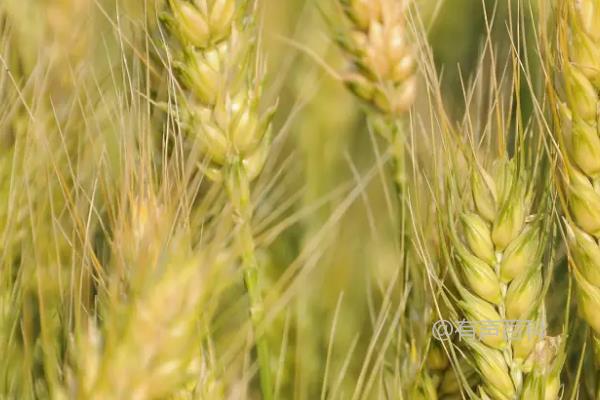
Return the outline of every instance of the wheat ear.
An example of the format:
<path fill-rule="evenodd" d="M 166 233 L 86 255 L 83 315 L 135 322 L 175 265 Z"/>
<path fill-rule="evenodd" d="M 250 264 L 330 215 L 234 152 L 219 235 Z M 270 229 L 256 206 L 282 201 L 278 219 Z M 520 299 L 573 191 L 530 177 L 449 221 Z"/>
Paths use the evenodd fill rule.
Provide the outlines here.
<path fill-rule="evenodd" d="M 255 5 L 252 1 L 220 0 L 169 0 L 170 13 L 165 16 L 169 28 L 179 42 L 180 51 L 176 53 L 175 68 L 180 81 L 188 91 L 187 96 L 182 101 L 188 133 L 199 142 L 209 161 L 209 166 L 203 167 L 210 178 L 223 181 L 235 214 L 239 228 L 238 238 L 242 256 L 244 279 L 250 303 L 250 314 L 255 333 L 263 399 L 271 400 L 273 387 L 270 369 L 270 359 L 267 338 L 258 330 L 264 319 L 263 301 L 258 282 L 259 274 L 251 225 L 253 207 L 251 203 L 250 183 L 258 176 L 264 165 L 270 146 L 270 127 L 274 107 L 262 114 L 259 109 L 262 89 L 263 69 L 257 54 L 257 34 L 253 17 Z"/>
<path fill-rule="evenodd" d="M 480 397 L 500 400 L 521 398 L 550 399 L 557 398 L 562 361 L 559 356 L 558 338 L 540 338 L 540 332 L 530 335 L 514 331 L 523 328 L 518 325 L 506 328 L 506 321 L 533 321 L 544 322 L 542 258 L 546 244 L 544 218 L 533 215 L 532 180 L 524 167 L 518 168 L 516 160 L 503 157 L 494 162 L 489 172 L 475 159 L 471 164 L 471 176 L 469 184 L 472 197 L 459 206 L 460 224 L 450 218 L 449 234 L 454 256 L 453 272 L 458 293 L 458 305 L 478 336 L 473 339 L 467 336 L 465 340 L 470 348 L 471 360 L 480 376 L 482 384 L 478 389 Z M 481 334 L 486 323 L 495 323 L 498 330 L 496 334 Z M 455 199 L 459 197 L 456 183 L 450 197 Z M 531 396 L 535 392 L 536 396 L 523 398 L 525 392 Z M 536 392 L 545 379 L 541 392 Z M 545 215 L 542 208 L 541 217 Z"/>
<path fill-rule="evenodd" d="M 395 168 L 394 180 L 402 203 L 406 184 L 405 135 L 403 131 L 402 118 L 414 102 L 416 91 L 415 60 L 406 30 L 406 11 L 408 2 L 404 0 L 338 0 L 349 22 L 349 28 L 338 36 L 338 42 L 350 59 L 354 68 L 344 78 L 349 89 L 368 106 L 368 115 L 374 129 L 389 142 L 394 156 Z"/>
<path fill-rule="evenodd" d="M 379 0 L 339 0 L 342 7 L 350 22 L 350 31 L 339 37 L 339 43 L 350 57 L 356 68 L 346 78 L 346 83 L 353 93 L 377 110 L 382 115 L 393 117 L 402 116 L 409 108 L 415 99 L 416 81 L 414 73 L 415 61 L 408 41 L 405 24 L 407 1 Z"/>
<path fill-rule="evenodd" d="M 600 318 L 597 312 L 600 306 L 600 248 L 598 240 L 600 236 L 600 133 L 599 125 L 600 83 L 600 2 L 596 0 L 566 1 L 568 21 L 562 20 L 560 32 L 564 35 L 561 48 L 563 64 L 563 76 L 566 95 L 566 107 L 561 107 L 563 119 L 562 149 L 566 168 L 566 183 L 565 188 L 568 206 L 568 238 L 572 268 L 578 285 L 578 303 L 580 312 L 594 332 L 594 345 L 597 361 L 600 362 Z"/>
<path fill-rule="evenodd" d="M 136 198 L 124 213 L 125 217 L 115 225 L 115 239 L 113 247 L 113 270 L 125 272 L 111 277 L 104 303 L 102 331 L 98 330 L 95 323 L 90 323 L 89 330 L 79 337 L 78 351 L 72 355 L 77 359 L 77 372 L 76 399 L 130 399 L 169 398 L 190 383 L 197 385 L 197 390 L 209 392 L 206 398 L 217 399 L 223 398 L 223 387 L 212 376 L 209 380 L 197 381 L 200 365 L 206 358 L 201 349 L 205 333 L 199 326 L 199 314 L 205 311 L 205 300 L 211 290 L 204 284 L 217 262 L 208 245 L 203 246 L 201 251 L 193 248 L 189 230 L 178 226 L 172 235 L 168 233 L 171 224 L 176 220 L 172 212 L 155 197 Z"/>

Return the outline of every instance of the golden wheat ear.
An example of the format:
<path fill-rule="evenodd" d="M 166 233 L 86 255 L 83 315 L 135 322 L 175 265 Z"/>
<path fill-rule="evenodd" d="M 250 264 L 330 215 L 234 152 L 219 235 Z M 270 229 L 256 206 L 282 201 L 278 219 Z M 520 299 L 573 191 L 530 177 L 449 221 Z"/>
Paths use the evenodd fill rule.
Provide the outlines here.
<path fill-rule="evenodd" d="M 402 120 L 413 104 L 416 96 L 417 85 L 415 56 L 407 26 L 407 18 L 409 1 L 379 0 L 372 1 L 360 0 L 337 0 L 338 9 L 342 9 L 346 23 L 332 26 L 333 30 L 337 32 L 336 39 L 351 64 L 351 68 L 343 77 L 345 84 L 367 107 L 367 112 L 372 128 L 389 142 L 393 153 L 396 170 L 394 176 L 401 200 L 407 185 L 405 145 L 406 139 Z"/>

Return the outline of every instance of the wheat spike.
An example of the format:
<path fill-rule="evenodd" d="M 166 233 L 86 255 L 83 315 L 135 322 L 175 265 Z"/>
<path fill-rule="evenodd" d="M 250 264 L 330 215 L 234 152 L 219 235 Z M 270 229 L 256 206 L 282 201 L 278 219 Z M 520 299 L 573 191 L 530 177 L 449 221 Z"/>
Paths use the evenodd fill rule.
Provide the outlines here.
<path fill-rule="evenodd" d="M 406 18 L 408 1 L 380 0 L 338 0 L 349 22 L 348 28 L 337 36 L 338 43 L 345 52 L 352 63 L 353 67 L 350 72 L 345 75 L 344 80 L 348 88 L 368 106 L 368 116 L 375 131 L 387 139 L 394 155 L 395 169 L 395 180 L 401 201 L 406 188 L 405 139 L 401 120 L 414 102 L 416 93 L 415 59 L 406 29 Z"/>
<path fill-rule="evenodd" d="M 165 14 L 164 19 L 179 43 L 179 48 L 174 65 L 180 81 L 188 92 L 182 100 L 184 119 L 188 134 L 200 143 L 203 151 L 209 159 L 209 165 L 203 168 L 209 178 L 223 182 L 234 210 L 239 227 L 238 238 L 244 272 L 244 278 L 250 302 L 250 315 L 256 333 L 264 318 L 262 295 L 258 285 L 258 266 L 255 255 L 255 244 L 251 228 L 252 210 L 250 184 L 261 173 L 271 145 L 271 120 L 275 106 L 264 112 L 260 111 L 262 91 L 263 66 L 258 56 L 258 39 L 254 19 L 255 5 L 253 1 L 219 0 L 169 0 L 170 13 Z M 271 399 L 273 387 L 270 370 L 270 358 L 266 338 L 260 335 L 256 339 L 262 391 L 265 399 Z"/>
<path fill-rule="evenodd" d="M 524 398 L 541 399 L 556 398 L 558 392 L 553 390 L 560 386 L 559 376 L 562 363 L 559 357 L 546 357 L 534 367 L 530 358 L 535 347 L 544 339 L 538 329 L 534 335 L 526 334 L 518 323 L 512 328 L 505 321 L 534 321 L 536 326 L 544 321 L 542 258 L 546 244 L 543 219 L 534 215 L 532 179 L 525 168 L 518 168 L 516 159 L 498 158 L 489 169 L 483 168 L 475 156 L 471 166 L 471 175 L 468 184 L 472 197 L 459 206 L 459 222 L 450 217 L 449 233 L 454 254 L 452 267 L 459 298 L 458 305 L 475 334 L 474 339 L 464 334 L 475 368 L 481 380 L 478 392 L 482 398 L 503 400 Z M 525 393 L 531 394 L 535 385 L 531 380 L 539 381 L 542 377 L 548 381 L 538 396 L 524 397 Z M 494 324 L 494 333 L 486 334 L 486 324 Z M 450 197 L 459 198 L 456 188 Z"/>
<path fill-rule="evenodd" d="M 210 251 L 194 249 L 191 244 L 189 232 L 179 226 L 172 236 L 168 234 L 168 224 L 173 223 L 172 213 L 155 198 L 135 198 L 122 221 L 116 225 L 113 270 L 122 272 L 111 279 L 104 311 L 105 318 L 100 329 L 91 321 L 86 333 L 77 337 L 78 352 L 74 354 L 77 368 L 75 392 L 80 399 L 130 399 L 169 398 L 188 383 L 197 384 L 199 391 L 209 391 L 213 399 L 223 398 L 223 389 L 217 381 L 195 381 L 202 361 L 201 346 L 204 339 L 198 320 L 204 309 L 209 290 L 204 283 L 216 262 Z"/>
<path fill-rule="evenodd" d="M 346 14 L 351 22 L 351 28 L 349 34 L 340 36 L 339 42 L 349 55 L 356 68 L 346 78 L 346 83 L 353 93 L 385 115 L 399 116 L 406 112 L 414 100 L 416 88 L 416 79 L 414 73 L 415 60 L 407 37 L 405 23 L 407 1 L 373 0 L 340 0 Z"/>
<path fill-rule="evenodd" d="M 391 151 L 394 156 L 394 177 L 397 193 L 404 208 L 405 194 L 407 187 L 405 136 L 402 118 L 414 103 L 416 91 L 415 59 L 406 29 L 407 0 L 396 1 L 392 0 L 338 0 L 348 22 L 348 28 L 337 35 L 337 41 L 352 63 L 351 71 L 345 75 L 344 80 L 349 89 L 368 106 L 368 117 L 374 130 L 389 142 Z M 405 235 L 404 216 L 401 214 L 401 229 Z"/>
<path fill-rule="evenodd" d="M 600 2 L 594 0 L 566 1 L 566 17 L 562 22 L 560 31 L 562 39 L 561 43 L 562 69 L 567 103 L 561 107 L 564 125 L 562 131 L 562 151 L 566 168 L 566 180 L 565 188 L 568 206 L 568 240 L 573 271 L 578 284 L 579 311 L 592 329 L 596 337 L 600 337 L 600 320 L 597 311 L 600 306 L 600 247 L 598 241 L 600 236 L 600 135 L 598 110 L 600 105 L 600 29 L 598 23 L 600 16 Z M 594 339 L 594 346 L 600 363 L 600 348 Z"/>
<path fill-rule="evenodd" d="M 164 18 L 180 45 L 175 57 L 174 66 L 180 81 L 190 93 L 182 99 L 184 122 L 188 127 L 188 134 L 201 143 L 203 152 L 209 157 L 210 163 L 206 170 L 208 176 L 216 180 L 226 179 L 229 171 L 241 167 L 250 182 L 260 174 L 270 146 L 270 128 L 274 107 L 263 113 L 259 110 L 262 92 L 263 67 L 257 60 L 256 32 L 244 11 L 250 4 L 238 5 L 235 0 L 206 0 L 191 2 L 180 0 L 170 0 L 170 14 L 165 14 Z"/>

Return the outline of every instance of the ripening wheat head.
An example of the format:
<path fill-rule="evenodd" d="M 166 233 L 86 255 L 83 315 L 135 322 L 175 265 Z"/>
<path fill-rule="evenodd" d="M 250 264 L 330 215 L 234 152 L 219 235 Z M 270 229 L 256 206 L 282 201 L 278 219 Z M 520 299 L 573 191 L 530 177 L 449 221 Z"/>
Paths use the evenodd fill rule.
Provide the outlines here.
<path fill-rule="evenodd" d="M 600 99 L 600 26 L 597 22 L 600 18 L 600 2 L 596 0 L 568 1 L 567 18 L 563 19 L 560 28 L 563 40 L 561 50 L 566 106 L 562 107 L 563 124 L 561 137 L 563 145 L 561 149 L 565 160 L 567 182 L 565 186 L 569 213 L 568 228 L 570 253 L 573 270 L 579 287 L 578 296 L 580 312 L 591 327 L 595 335 L 594 344 L 596 352 L 600 356 L 600 320 L 597 311 L 600 306 L 600 247 L 598 241 L 600 236 L 600 137 L 599 113 Z"/>
<path fill-rule="evenodd" d="M 458 294 L 457 304 L 463 315 L 478 336 L 466 339 L 470 357 L 481 380 L 481 384 L 477 389 L 480 397 L 494 399 L 515 399 L 519 398 L 552 399 L 557 397 L 560 385 L 559 376 L 563 361 L 558 357 L 560 340 L 553 338 L 542 338 L 538 327 L 545 323 L 543 296 L 544 281 L 543 272 L 543 256 L 547 247 L 547 230 L 551 216 L 543 199 L 547 198 L 547 186 L 539 176 L 532 175 L 533 167 L 517 161 L 523 157 L 510 157 L 506 154 L 489 162 L 484 155 L 474 152 L 467 159 L 469 178 L 465 184 L 468 195 L 464 198 L 460 195 L 462 188 L 455 177 L 451 177 L 450 204 L 455 203 L 458 207 L 450 209 L 459 217 L 449 217 L 448 229 L 452 253 L 451 268 Z M 532 321 L 537 330 L 535 335 L 524 334 L 528 321 Z M 499 331 L 494 334 L 484 334 L 489 323 Z M 506 328 L 506 321 L 518 321 L 511 330 Z M 541 196 L 535 196 L 535 190 L 540 190 Z"/>
<path fill-rule="evenodd" d="M 197 0 L 193 2 L 178 0 L 169 1 L 171 12 L 165 18 L 179 45 L 175 51 L 175 72 L 188 92 L 181 100 L 180 111 L 188 133 L 193 139 L 199 141 L 210 162 L 205 171 L 209 177 L 219 181 L 227 171 L 239 164 L 250 181 L 257 177 L 263 166 L 269 150 L 271 138 L 270 129 L 274 107 L 263 113 L 260 108 L 262 89 L 263 67 L 257 53 L 257 38 L 252 21 L 245 9 L 251 6 L 249 1 L 238 2 L 234 0 Z"/>
<path fill-rule="evenodd" d="M 205 301 L 210 290 L 205 285 L 217 260 L 209 244 L 194 245 L 189 231 L 180 225 L 168 205 L 152 195 L 132 199 L 115 225 L 115 236 L 112 248 L 113 265 L 109 268 L 108 283 L 103 289 L 101 309 L 105 319 L 100 327 L 92 320 L 86 332 L 78 337 L 77 368 L 76 395 L 83 399 L 141 399 L 170 397 L 190 385 L 200 393 L 208 393 L 208 398 L 218 399 L 224 397 L 223 388 L 214 378 L 205 381 L 198 380 L 201 366 L 207 360 L 200 349 L 206 337 L 200 322 L 201 316 L 209 318 Z"/>
<path fill-rule="evenodd" d="M 384 115 L 398 116 L 407 111 L 412 104 L 416 93 L 415 61 L 406 31 L 406 17 L 407 1 L 377 0 L 373 1 L 363 0 L 338 0 L 350 22 L 348 30 L 339 36 L 339 42 L 354 64 L 355 68 L 346 78 L 346 82 L 353 93 Z"/>
<path fill-rule="evenodd" d="M 252 230 L 250 226 L 253 210 L 251 202 L 250 184 L 263 169 L 271 144 L 271 121 L 275 106 L 265 112 L 261 111 L 262 84 L 264 67 L 258 53 L 259 44 L 255 20 L 256 4 L 251 0 L 197 0 L 193 1 L 169 0 L 170 13 L 165 14 L 165 20 L 179 45 L 175 52 L 175 73 L 187 91 L 181 98 L 179 110 L 183 115 L 182 122 L 188 134 L 201 144 L 201 149 L 209 160 L 209 166 L 202 167 L 209 178 L 223 181 L 237 220 L 239 231 L 238 240 L 242 258 L 244 278 L 250 303 L 249 311 L 255 334 L 264 317 L 262 294 L 258 285 L 259 272 L 255 254 L 255 245 Z M 267 400 L 272 399 L 273 387 L 270 371 L 270 359 L 267 341 L 264 336 L 257 336 L 256 340 L 260 379 L 263 397 Z"/>

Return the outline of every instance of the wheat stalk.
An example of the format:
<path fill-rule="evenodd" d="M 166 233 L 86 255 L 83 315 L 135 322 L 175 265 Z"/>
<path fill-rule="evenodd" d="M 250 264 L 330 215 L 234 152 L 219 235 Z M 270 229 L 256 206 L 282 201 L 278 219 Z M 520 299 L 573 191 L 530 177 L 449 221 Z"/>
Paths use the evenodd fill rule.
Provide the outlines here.
<path fill-rule="evenodd" d="M 518 325 L 506 328 L 505 321 L 534 321 L 544 324 L 545 318 L 542 296 L 544 281 L 542 273 L 542 258 L 547 241 L 545 237 L 546 217 L 543 206 L 538 216 L 534 215 L 533 192 L 534 181 L 525 167 L 517 165 L 517 158 L 501 157 L 495 161 L 489 171 L 485 169 L 475 155 L 469 164 L 471 171 L 468 186 L 471 196 L 465 203 L 458 206 L 460 225 L 450 216 L 449 235 L 454 254 L 452 272 L 458 293 L 458 306 L 479 337 L 465 339 L 470 349 L 471 359 L 481 379 L 482 385 L 478 388 L 481 398 L 502 399 L 531 398 L 548 399 L 557 397 L 562 360 L 559 356 L 558 346 L 545 346 L 543 350 L 533 351 L 540 342 L 538 333 L 529 336 L 521 333 L 514 341 L 510 339 L 510 329 L 524 329 Z M 451 203 L 459 199 L 458 184 L 455 180 L 451 185 Z M 496 323 L 497 334 L 484 335 L 486 323 Z M 536 397 L 523 397 L 526 392 L 530 394 L 540 386 L 539 380 L 547 380 Z M 559 339 L 547 338 L 552 343 Z"/>
<path fill-rule="evenodd" d="M 202 149 L 209 159 L 209 165 L 203 168 L 208 176 L 215 180 L 223 181 L 235 214 L 239 228 L 238 239 L 242 257 L 244 279 L 250 303 L 250 315 L 255 331 L 262 392 L 265 399 L 272 399 L 273 386 L 270 369 L 270 356 L 266 337 L 258 331 L 264 319 L 263 301 L 259 286 L 259 273 L 251 224 L 253 209 L 251 201 L 250 185 L 262 169 L 269 151 L 271 138 L 270 129 L 274 107 L 263 113 L 259 110 L 262 91 L 263 67 L 257 55 L 257 36 L 253 18 L 253 2 L 229 0 L 197 0 L 193 2 L 178 0 L 169 0 L 170 12 L 165 19 L 171 31 L 178 40 L 181 51 L 176 54 L 175 68 L 180 80 L 189 91 L 188 96 L 182 101 L 188 133 L 201 144 Z"/>

